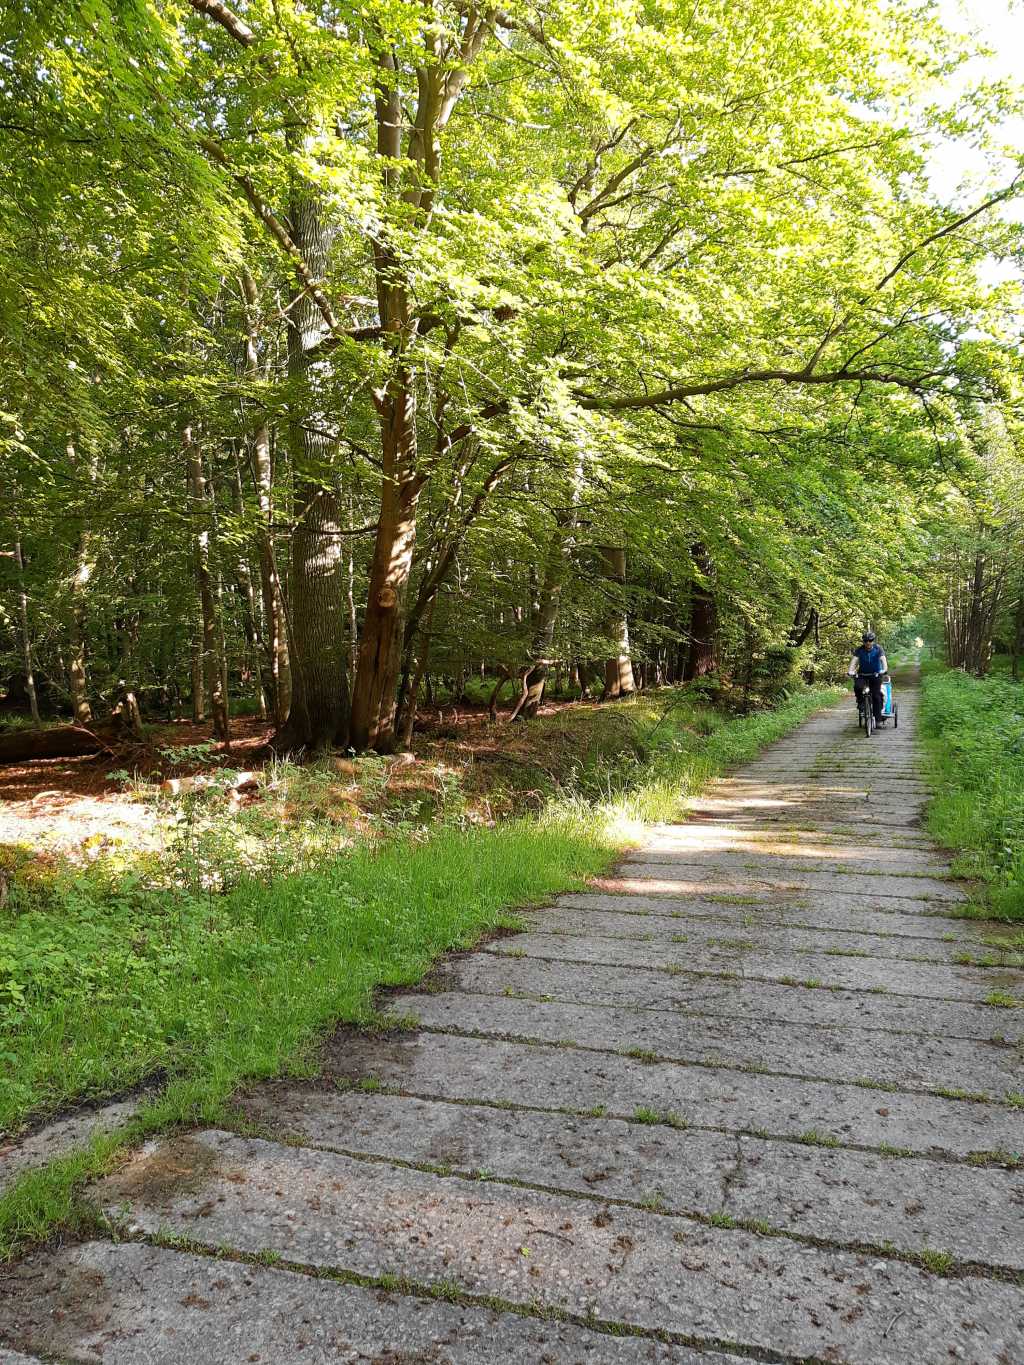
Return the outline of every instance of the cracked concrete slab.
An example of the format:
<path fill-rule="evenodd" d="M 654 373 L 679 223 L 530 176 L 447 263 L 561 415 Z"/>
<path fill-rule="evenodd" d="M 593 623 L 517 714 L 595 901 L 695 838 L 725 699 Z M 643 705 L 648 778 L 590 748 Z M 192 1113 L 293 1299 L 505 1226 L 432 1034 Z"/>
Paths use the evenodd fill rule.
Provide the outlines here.
<path fill-rule="evenodd" d="M 724 1068 L 687 1066 L 553 1046 L 410 1032 L 380 1038 L 351 1036 L 339 1039 L 329 1065 L 332 1074 L 355 1081 L 364 1078 L 422 1098 L 460 1099 L 583 1112 L 601 1105 L 614 1116 L 631 1116 L 638 1105 L 675 1112 L 692 1125 L 764 1132 L 776 1136 L 799 1137 L 809 1132 L 849 1145 L 878 1147 L 884 1144 L 920 1153 L 941 1152 L 964 1158 L 975 1152 L 1000 1149 L 1016 1154 L 1024 1147 L 1024 1122 L 1018 1112 L 996 1105 L 949 1099 L 928 1094 L 891 1093 L 833 1081 L 809 1080 Z"/>
<path fill-rule="evenodd" d="M 672 915 L 619 913 L 613 907 L 613 898 L 608 898 L 604 908 L 576 908 L 559 906 L 530 914 L 528 921 L 530 931 L 559 937 L 596 936 L 668 943 L 685 942 L 703 946 L 750 944 L 778 951 L 851 952 L 879 958 L 926 961 L 953 964 L 956 955 L 968 951 L 984 954 L 992 950 L 966 932 L 966 924 L 961 922 L 959 939 L 951 943 L 938 937 L 928 938 L 882 935 L 864 929 L 848 933 L 838 928 L 820 929 L 768 922 L 754 912 L 727 930 L 720 921 L 692 920 L 685 923 Z"/>
<path fill-rule="evenodd" d="M 752 920 L 759 925 L 841 931 L 850 934 L 880 934 L 909 939 L 973 942 L 978 935 L 1005 926 L 989 921 L 969 920 L 939 915 L 921 915 L 858 906 L 845 897 L 842 901 L 816 896 L 804 899 L 796 895 L 776 900 L 701 900 L 641 895 L 611 895 L 584 892 L 562 895 L 554 902 L 555 907 L 641 916 L 649 914 L 671 918 L 676 924 L 681 920 L 711 921 L 721 925 L 745 924 Z"/>
<path fill-rule="evenodd" d="M 298 1275 L 281 1270 L 145 1245 L 91 1243 L 23 1263 L 0 1288 L 0 1311 L 22 1338 L 49 1355 L 95 1365 L 337 1365 L 341 1362 L 378 1365 L 506 1365 L 510 1361 L 558 1362 L 565 1365 L 728 1365 L 734 1358 L 716 1353 L 706 1354 L 645 1339 L 619 1338 L 579 1326 Z"/>
<path fill-rule="evenodd" d="M 735 946 L 718 948 L 689 943 L 669 944 L 577 936 L 567 940 L 548 934 L 527 932 L 494 942 L 486 950 L 496 956 L 522 956 L 638 967 L 656 970 L 686 970 L 716 974 L 734 973 L 772 980 L 814 981 L 821 986 L 864 990 L 883 989 L 888 992 L 928 998 L 982 1002 L 996 989 L 1007 990 L 1024 999 L 1024 970 L 877 960 L 867 957 L 776 951 L 766 948 L 738 946 L 746 941 L 737 935 Z"/>
<path fill-rule="evenodd" d="M 1024 1298 L 1016 1287 L 988 1279 L 950 1280 L 877 1256 L 830 1250 L 620 1206 L 595 1207 L 566 1196 L 451 1178 L 213 1131 L 194 1135 L 172 1159 L 194 1166 L 194 1188 L 166 1189 L 159 1170 L 169 1148 L 150 1144 L 119 1174 L 103 1182 L 96 1193 L 112 1214 L 127 1205 L 126 1225 L 137 1232 L 185 1235 L 211 1248 L 226 1244 L 252 1254 L 270 1252 L 302 1265 L 373 1276 L 393 1274 L 475 1295 L 500 1295 L 504 1300 L 717 1344 L 874 1365 L 948 1361 L 951 1349 L 968 1359 L 1019 1358 L 1024 1352 Z"/>
<path fill-rule="evenodd" d="M 101 1132 L 111 1132 L 122 1125 L 138 1111 L 140 1101 L 130 1100 L 79 1112 L 51 1123 L 24 1138 L 5 1141 L 0 1137 L 0 1193 L 27 1171 L 44 1166 L 50 1161 L 83 1148 L 94 1135 Z"/>
<path fill-rule="evenodd" d="M 527 1001 L 485 995 L 447 994 L 400 994 L 390 1003 L 397 1014 L 415 1016 L 424 1027 L 558 1044 L 572 1042 L 587 1048 L 620 1052 L 640 1048 L 665 1059 L 740 1067 L 755 1064 L 773 1072 L 848 1081 L 866 1080 L 911 1089 L 940 1089 L 985 1092 L 997 1100 L 1020 1085 L 1023 1067 L 1018 1048 L 982 1042 L 915 1036 L 910 1048 L 906 1036 L 859 1029 L 848 1024 L 827 1028 L 762 1021 L 754 1031 L 747 1022 L 665 1011 L 637 1013 L 610 1006 Z"/>
<path fill-rule="evenodd" d="M 679 884 L 677 894 L 708 895 L 712 890 L 729 893 L 750 893 L 773 886 L 801 892 L 836 892 L 861 898 L 884 900 L 890 896 L 938 901 L 962 901 L 966 899 L 964 891 L 952 881 L 911 875 L 888 878 L 849 872 L 818 872 L 797 867 L 776 873 L 766 860 L 758 860 L 752 868 L 720 868 L 712 864 L 628 861 L 623 864 L 624 879 L 643 879 L 653 888 L 660 882 Z"/>
<path fill-rule="evenodd" d="M 473 1178 L 514 1181 L 592 1197 L 640 1203 L 651 1191 L 661 1190 L 666 1209 L 674 1213 L 729 1214 L 737 1219 L 760 1220 L 794 1235 L 845 1244 L 889 1245 L 908 1254 L 929 1246 L 991 1267 L 1024 1270 L 1024 1172 L 950 1164 L 671 1127 L 665 1123 L 501 1110 L 355 1092 L 333 1094 L 299 1088 L 278 1091 L 264 1106 L 257 1100 L 246 1109 L 254 1117 L 306 1144 L 448 1169 Z"/>
<path fill-rule="evenodd" d="M 929 1000 L 924 1010 L 919 998 L 854 991 L 816 989 L 764 981 L 639 971 L 629 967 L 476 954 L 455 960 L 435 976 L 440 985 L 493 994 L 522 994 L 588 1003 L 601 1003 L 635 1009 L 670 1009 L 751 1020 L 783 1020 L 798 1024 L 844 1025 L 919 1034 L 1024 1043 L 1024 1009 L 996 1008 L 980 1004 Z"/>
<path fill-rule="evenodd" d="M 839 891 L 827 891 L 799 886 L 788 880 L 775 881 L 766 877 L 755 886 L 727 885 L 693 888 L 680 881 L 653 876 L 645 877 L 634 875 L 634 868 L 624 868 L 603 877 L 593 877 L 589 883 L 595 893 L 676 899 L 684 904 L 717 900 L 724 905 L 746 904 L 770 906 L 797 903 L 820 904 L 833 908 L 848 907 L 855 910 L 879 909 L 886 912 L 918 916 L 936 914 L 950 917 L 950 911 L 957 908 L 946 901 L 932 901 L 918 897 L 893 895 L 869 896 Z"/>
<path fill-rule="evenodd" d="M 786 873 L 825 872 L 837 876 L 870 876 L 882 881 L 914 876 L 945 878 L 947 864 L 938 858 L 922 855 L 878 859 L 870 845 L 844 849 L 830 849 L 826 846 L 808 846 L 807 851 L 796 853 L 745 848 L 701 848 L 695 840 L 672 842 L 664 841 L 645 844 L 622 861 L 626 865 L 661 863 L 682 868 L 699 867 L 716 873 L 733 871 L 768 874 L 787 881 Z"/>

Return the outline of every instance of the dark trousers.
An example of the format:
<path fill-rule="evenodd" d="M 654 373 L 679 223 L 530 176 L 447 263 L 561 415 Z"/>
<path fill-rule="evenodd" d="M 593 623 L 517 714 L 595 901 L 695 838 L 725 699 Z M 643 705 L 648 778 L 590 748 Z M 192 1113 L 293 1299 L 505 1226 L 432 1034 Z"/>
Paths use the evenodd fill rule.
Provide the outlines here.
<path fill-rule="evenodd" d="M 856 676 L 854 683 L 854 689 L 858 702 L 866 690 L 870 691 L 872 708 L 876 723 L 880 721 L 883 706 L 882 689 L 882 680 L 881 675 L 861 675 Z"/>

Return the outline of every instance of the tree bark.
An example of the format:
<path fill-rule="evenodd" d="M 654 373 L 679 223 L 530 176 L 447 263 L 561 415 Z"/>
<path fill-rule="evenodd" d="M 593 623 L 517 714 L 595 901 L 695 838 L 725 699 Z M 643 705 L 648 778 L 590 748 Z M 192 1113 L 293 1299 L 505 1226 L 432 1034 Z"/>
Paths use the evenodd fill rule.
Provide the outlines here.
<path fill-rule="evenodd" d="M 60 726 L 51 728 L 28 731 L 18 730 L 0 736 L 0 764 L 29 762 L 41 759 L 75 757 L 99 753 L 106 747 L 102 740 L 89 730 L 75 726 Z"/>
<path fill-rule="evenodd" d="M 190 425 L 183 429 L 183 443 L 186 459 L 194 529 L 193 538 L 194 561 L 201 615 L 201 654 L 203 678 L 212 713 L 214 732 L 219 740 L 228 744 L 230 736 L 223 633 L 217 611 L 211 562 L 211 537 L 208 494 L 201 449 Z"/>
<path fill-rule="evenodd" d="M 332 442 L 317 419 L 308 397 L 310 353 L 322 336 L 322 318 L 313 300 L 304 292 L 298 292 L 289 311 L 288 370 L 294 387 L 308 396 L 302 412 L 296 405 L 290 414 L 288 430 L 295 483 L 291 568 L 290 651 L 292 694 L 288 721 L 276 734 L 272 744 L 277 751 L 320 750 L 347 742 L 350 714 L 343 606 L 342 545 L 343 523 L 336 480 L 332 468 Z M 305 186 L 294 187 L 290 216 L 291 235 L 319 279 L 327 272 L 328 242 L 322 203 L 316 191 Z"/>
<path fill-rule="evenodd" d="M 68 676 L 73 718 L 76 724 L 86 726 L 92 722 L 92 713 L 87 694 L 84 593 L 93 571 L 89 530 L 83 525 L 78 538 L 74 570 L 71 581 L 71 597 L 68 615 Z M 75 442 L 69 438 L 65 446 L 70 467 L 75 470 L 79 463 Z M 90 464 L 89 473 L 94 483 L 97 473 L 95 459 Z"/>
<path fill-rule="evenodd" d="M 521 696 L 510 717 L 510 721 L 535 718 L 542 703 L 550 666 L 565 570 L 566 528 L 567 517 L 563 514 L 557 520 L 549 540 L 538 601 L 531 652 L 532 662 L 529 671 L 524 675 Z"/>
<path fill-rule="evenodd" d="M 403 640 L 405 603 L 415 543 L 417 504 L 425 479 L 416 472 L 416 403 L 411 376 L 402 370 L 392 385 L 381 417 L 383 473 L 379 521 L 371 566 L 366 612 L 359 647 L 356 677 L 353 691 L 350 742 L 354 748 L 388 752 L 394 749 L 396 698 Z"/>
<path fill-rule="evenodd" d="M 29 628 L 28 605 L 24 576 L 24 563 L 20 539 L 14 542 L 14 559 L 17 576 L 20 632 L 25 683 L 33 725 L 38 730 L 41 726 L 41 720 L 36 686 L 32 663 L 31 637 Z"/>
<path fill-rule="evenodd" d="M 606 636 L 616 644 L 616 652 L 605 661 L 603 700 L 619 699 L 636 692 L 630 653 L 628 624 L 623 593 L 626 577 L 626 548 L 604 546 L 600 548 L 605 570 L 605 576 L 610 586 L 609 606 L 604 625 Z"/>

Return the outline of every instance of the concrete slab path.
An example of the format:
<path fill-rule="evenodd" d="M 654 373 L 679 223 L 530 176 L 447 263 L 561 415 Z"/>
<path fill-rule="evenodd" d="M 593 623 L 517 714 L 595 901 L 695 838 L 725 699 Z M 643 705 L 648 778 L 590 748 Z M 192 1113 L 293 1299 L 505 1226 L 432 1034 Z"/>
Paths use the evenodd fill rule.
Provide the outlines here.
<path fill-rule="evenodd" d="M 862 739 L 848 702 L 817 716 L 696 802 L 686 824 L 658 827 L 615 874 L 528 917 L 525 930 L 440 965 L 426 991 L 398 994 L 388 1004 L 404 1026 L 378 1037 L 344 1031 L 329 1042 L 316 1083 L 275 1083 L 246 1096 L 238 1131 L 207 1130 L 149 1144 L 92 1192 L 116 1235 L 33 1255 L 0 1284 L 0 1358 L 184 1365 L 200 1362 L 516 1362 L 711 1365 L 748 1360 L 889 1365 L 1011 1365 L 1024 1359 L 1024 1064 L 1024 970 L 988 939 L 993 927 L 962 915 L 966 892 L 919 824 L 928 793 L 914 730 L 915 692 L 902 690 L 900 729 Z"/>

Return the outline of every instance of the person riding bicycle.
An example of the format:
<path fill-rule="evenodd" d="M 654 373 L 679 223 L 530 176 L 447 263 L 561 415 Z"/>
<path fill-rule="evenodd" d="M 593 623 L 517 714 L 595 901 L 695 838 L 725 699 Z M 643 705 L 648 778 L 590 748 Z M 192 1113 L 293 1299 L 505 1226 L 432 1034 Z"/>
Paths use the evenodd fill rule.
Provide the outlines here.
<path fill-rule="evenodd" d="M 861 646 L 853 652 L 848 669 L 848 675 L 854 679 L 854 691 L 859 704 L 865 692 L 870 692 L 872 709 L 876 725 L 881 724 L 883 707 L 882 680 L 889 668 L 884 650 L 877 643 L 875 633 L 869 630 L 863 633 Z"/>

